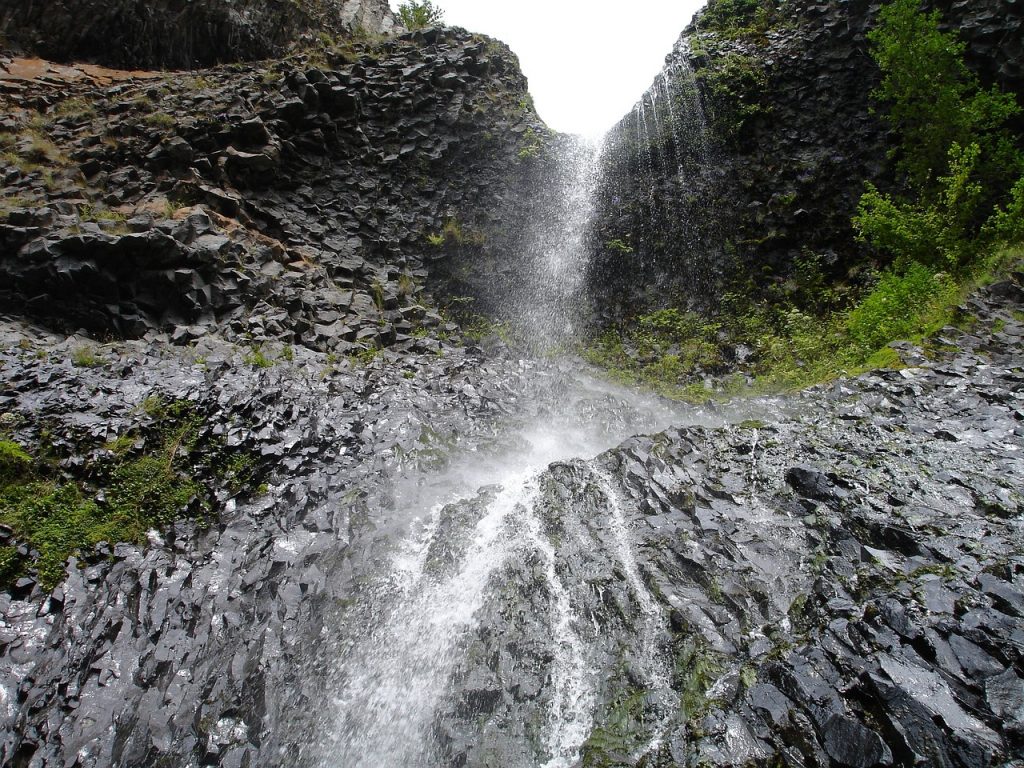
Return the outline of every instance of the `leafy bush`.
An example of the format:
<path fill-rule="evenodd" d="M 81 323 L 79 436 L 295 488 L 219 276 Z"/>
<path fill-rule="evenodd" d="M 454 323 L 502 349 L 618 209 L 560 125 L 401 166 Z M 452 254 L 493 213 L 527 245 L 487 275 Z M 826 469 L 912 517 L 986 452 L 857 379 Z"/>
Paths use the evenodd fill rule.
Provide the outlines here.
<path fill-rule="evenodd" d="M 949 153 L 950 175 L 940 178 L 942 187 L 936 198 L 928 201 L 902 202 L 882 194 L 870 183 L 860 201 L 853 222 L 860 240 L 894 256 L 903 263 L 908 260 L 945 268 L 958 268 L 970 262 L 985 244 L 971 235 L 970 224 L 979 205 L 982 187 L 971 179 L 980 151 L 977 143 L 963 149 L 955 143 Z"/>
<path fill-rule="evenodd" d="M 947 273 L 934 273 L 923 265 L 911 262 L 903 272 L 889 270 L 883 273 L 874 289 L 850 312 L 846 322 L 846 330 L 862 361 L 887 343 L 898 339 L 917 339 L 945 324 L 949 316 L 949 308 L 955 304 L 959 296 L 958 287 Z"/>
<path fill-rule="evenodd" d="M 401 23 L 410 30 L 415 30 L 437 25 L 441 23 L 443 18 L 443 10 L 434 6 L 431 0 L 423 0 L 419 2 L 415 0 L 410 0 L 399 5 L 398 13 Z"/>
<path fill-rule="evenodd" d="M 861 240 L 888 254 L 905 267 L 908 260 L 941 268 L 961 270 L 979 259 L 998 240 L 1019 238 L 1023 191 L 1011 186 L 1024 172 L 1024 154 L 1016 146 L 1008 121 L 1021 113 L 1013 95 L 980 88 L 978 80 L 963 62 L 964 44 L 953 34 L 939 30 L 939 13 L 920 13 L 917 0 L 895 0 L 881 10 L 878 27 L 869 33 L 873 55 L 883 73 L 883 82 L 873 95 L 888 104 L 888 118 L 898 138 L 899 167 L 906 175 L 912 195 L 904 201 L 881 193 L 869 184 L 853 221 Z M 998 205 L 1007 200 L 1005 210 Z"/>
<path fill-rule="evenodd" d="M 939 12 L 920 13 L 918 0 L 894 0 L 880 11 L 878 26 L 868 33 L 872 54 L 885 76 L 873 95 L 888 105 L 887 119 L 900 137 L 899 162 L 914 187 L 925 192 L 948 168 L 949 150 L 952 145 L 968 146 L 977 142 L 985 159 L 985 168 L 978 168 L 987 184 L 1002 183 L 1019 175 L 1021 160 L 1005 127 L 1008 120 L 1021 112 L 1013 95 L 1000 92 L 997 88 L 982 90 L 976 77 L 963 62 L 964 45 L 953 32 L 941 32 Z"/>
<path fill-rule="evenodd" d="M 997 207 L 994 214 L 987 223 L 989 239 L 1000 240 L 1010 243 L 1019 243 L 1024 242 L 1024 176 L 1022 176 L 1012 188 L 1009 201 L 1005 208 Z"/>

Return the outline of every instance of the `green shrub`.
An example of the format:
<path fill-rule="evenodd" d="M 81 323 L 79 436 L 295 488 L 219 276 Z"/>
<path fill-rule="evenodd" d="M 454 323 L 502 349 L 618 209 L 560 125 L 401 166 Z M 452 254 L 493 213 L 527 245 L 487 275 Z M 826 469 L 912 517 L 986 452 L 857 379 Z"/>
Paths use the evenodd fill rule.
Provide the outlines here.
<path fill-rule="evenodd" d="M 846 322 L 847 333 L 864 359 L 888 343 L 898 339 L 918 339 L 945 324 L 949 317 L 949 308 L 955 304 L 959 295 L 958 287 L 947 273 L 935 273 L 923 265 L 911 262 L 902 273 L 892 269 L 883 273 L 874 289 L 850 312 Z"/>
<path fill-rule="evenodd" d="M 958 268 L 972 261 L 985 244 L 972 235 L 969 225 L 979 204 L 982 189 L 971 177 L 981 149 L 975 143 L 965 149 L 954 144 L 950 151 L 950 175 L 942 178 L 942 190 L 932 201 L 903 202 L 881 193 L 870 182 L 860 201 L 853 222 L 859 238 L 902 262 L 915 261 L 945 268 Z"/>
<path fill-rule="evenodd" d="M 410 0 L 400 5 L 398 11 L 400 21 L 408 30 L 415 30 L 438 25 L 443 21 L 443 10 L 434 6 L 431 0 Z"/>
<path fill-rule="evenodd" d="M 954 32 L 941 32 L 939 12 L 920 13 L 918 0 L 894 0 L 880 10 L 878 26 L 868 33 L 872 54 L 883 73 L 883 80 L 873 95 L 888 106 L 887 118 L 899 137 L 899 164 L 915 188 L 927 194 L 937 179 L 948 171 L 949 148 L 956 143 L 963 147 L 979 144 L 984 163 L 978 170 L 985 186 L 1005 186 L 1020 174 L 1022 161 L 1006 129 L 1007 121 L 1021 112 L 1013 95 L 1000 92 L 997 88 L 982 91 L 976 77 L 963 62 L 964 45 Z"/>
<path fill-rule="evenodd" d="M 997 207 L 994 214 L 987 224 L 987 238 L 994 241 L 1001 241 L 1014 244 L 1019 243 L 1024 243 L 1024 175 L 1014 185 L 1005 208 Z"/>
<path fill-rule="evenodd" d="M 888 105 L 887 117 L 900 143 L 894 151 L 910 185 L 910 195 L 905 200 L 883 194 L 869 184 L 853 221 L 860 239 L 894 258 L 902 269 L 910 260 L 941 269 L 963 270 L 980 261 L 998 239 L 1011 240 L 1019 238 L 1023 191 L 1014 185 L 1024 170 L 1024 154 L 1016 146 L 1009 124 L 1021 111 L 1013 95 L 1001 93 L 996 87 L 985 91 L 963 61 L 964 45 L 953 32 L 941 32 L 939 12 L 920 13 L 917 0 L 895 0 L 881 9 L 878 26 L 868 34 L 872 54 L 883 72 L 883 81 L 873 95 Z"/>

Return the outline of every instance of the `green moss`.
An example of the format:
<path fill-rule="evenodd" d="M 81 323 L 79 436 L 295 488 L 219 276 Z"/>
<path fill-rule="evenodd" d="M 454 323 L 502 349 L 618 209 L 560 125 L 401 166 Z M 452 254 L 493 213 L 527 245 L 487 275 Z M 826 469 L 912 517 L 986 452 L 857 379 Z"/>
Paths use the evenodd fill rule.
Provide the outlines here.
<path fill-rule="evenodd" d="M 888 346 L 880 349 L 869 357 L 866 362 L 864 367 L 870 370 L 885 369 L 898 369 L 904 367 L 903 361 L 895 350 Z"/>
<path fill-rule="evenodd" d="M 8 440 L 1 440 L 0 445 L 0 484 L 5 485 L 13 482 L 27 473 L 31 466 L 32 458 L 18 443 Z"/>
<path fill-rule="evenodd" d="M 123 455 L 132 449 L 136 442 L 136 438 L 128 434 L 124 434 L 107 443 L 104 447 L 117 455 Z"/>
<path fill-rule="evenodd" d="M 26 543 L 34 555 L 23 563 L 15 553 L 0 551 L 0 574 L 7 582 L 29 568 L 34 569 L 43 588 L 51 588 L 63 578 L 65 561 L 72 555 L 89 558 L 99 542 L 144 544 L 148 530 L 163 526 L 184 515 L 201 513 L 210 507 L 206 491 L 194 476 L 213 473 L 235 492 L 251 484 L 258 468 L 255 456 L 228 450 L 214 438 L 203 439 L 205 422 L 201 413 L 188 401 L 153 397 L 143 402 L 141 410 L 153 420 L 138 435 L 126 434 L 103 446 L 114 452 L 86 466 L 77 478 L 63 475 L 57 457 L 45 446 L 45 433 L 35 457 L 17 443 L 0 441 L 0 522 L 11 527 L 17 540 Z M 144 453 L 132 455 L 135 444 L 150 446 Z"/>
<path fill-rule="evenodd" d="M 594 728 L 581 750 L 583 768 L 611 768 L 622 765 L 622 756 L 630 754 L 643 744 L 647 730 L 644 720 L 644 709 L 645 691 L 632 690 L 624 694 L 609 706 L 600 726 Z"/>
<path fill-rule="evenodd" d="M 745 689 L 750 689 L 757 683 L 757 669 L 750 665 L 744 665 L 740 671 L 740 682 Z"/>
<path fill-rule="evenodd" d="M 694 722 L 706 713 L 711 703 L 707 696 L 708 691 L 716 679 L 721 670 L 720 662 L 714 653 L 699 637 L 687 637 L 677 649 L 675 655 L 673 677 L 673 686 L 680 694 L 680 713 L 685 721 Z"/>
<path fill-rule="evenodd" d="M 709 0 L 706 7 L 696 20 L 698 30 L 702 32 L 713 32 L 726 38 L 762 37 L 766 31 L 780 21 L 779 9 L 784 4 L 784 0 Z"/>
<path fill-rule="evenodd" d="M 860 295 L 829 285 L 819 273 L 805 264 L 791 282 L 792 286 L 767 295 L 726 292 L 717 315 L 705 318 L 670 308 L 638 317 L 618 328 L 610 329 L 591 340 L 581 352 L 584 359 L 606 370 L 610 378 L 619 382 L 647 386 L 665 396 L 690 402 L 741 395 L 788 391 L 873 369 L 903 367 L 900 357 L 888 344 L 903 339 L 941 353 L 932 339 L 944 326 L 962 321 L 958 308 L 973 289 L 999 280 L 1024 258 L 1024 247 L 1002 249 L 959 277 L 912 262 L 883 271 Z M 751 351 L 750 358 L 740 365 L 745 374 L 728 374 L 727 355 L 741 344 Z M 714 384 L 712 392 L 705 388 L 704 379 L 710 372 Z"/>

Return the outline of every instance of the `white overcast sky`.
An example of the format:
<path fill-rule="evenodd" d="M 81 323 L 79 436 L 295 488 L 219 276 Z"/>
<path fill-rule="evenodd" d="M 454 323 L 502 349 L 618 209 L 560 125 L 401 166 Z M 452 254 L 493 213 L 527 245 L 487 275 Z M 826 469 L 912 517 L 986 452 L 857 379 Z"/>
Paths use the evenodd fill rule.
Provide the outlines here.
<path fill-rule="evenodd" d="M 541 118 L 556 130 L 598 137 L 631 109 L 659 72 L 667 54 L 696 10 L 705 5 L 705 0 L 509 0 L 434 0 L 434 6 L 444 9 L 444 23 L 493 36 L 507 43 L 520 59 Z M 401 0 L 391 0 L 392 8 L 397 8 Z"/>

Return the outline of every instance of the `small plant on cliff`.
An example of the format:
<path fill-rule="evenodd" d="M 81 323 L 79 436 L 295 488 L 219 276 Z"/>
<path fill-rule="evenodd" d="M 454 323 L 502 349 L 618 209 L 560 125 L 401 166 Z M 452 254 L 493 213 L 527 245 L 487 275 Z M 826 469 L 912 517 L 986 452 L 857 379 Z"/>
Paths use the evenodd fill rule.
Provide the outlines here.
<path fill-rule="evenodd" d="M 262 346 L 255 346 L 243 358 L 244 362 L 254 368 L 269 368 L 273 366 L 274 362 L 263 350 Z"/>
<path fill-rule="evenodd" d="M 779 8 L 783 4 L 782 0 L 710 0 L 705 9 L 697 18 L 696 23 L 699 30 L 715 32 L 727 37 L 744 37 L 762 34 L 776 22 Z"/>
<path fill-rule="evenodd" d="M 102 359 L 97 356 L 94 349 L 88 345 L 76 348 L 72 353 L 71 358 L 73 364 L 78 367 L 92 368 L 101 366 L 103 363 Z"/>
<path fill-rule="evenodd" d="M 764 96 L 768 81 L 767 73 L 755 58 L 739 53 L 730 53 L 715 62 L 714 66 L 699 70 L 698 77 L 705 83 L 713 108 L 712 122 L 715 134 L 725 143 L 735 142 L 752 119 L 769 111 L 770 107 L 765 103 Z"/>
<path fill-rule="evenodd" d="M 411 30 L 415 30 L 438 25 L 442 22 L 444 13 L 442 9 L 435 7 L 431 0 L 423 0 L 419 2 L 415 0 L 410 0 L 400 5 L 398 11 L 400 20 L 405 27 Z"/>
<path fill-rule="evenodd" d="M 142 119 L 145 124 L 151 127 L 159 129 L 168 129 L 174 127 L 177 121 L 172 115 L 164 112 L 156 111 L 145 115 Z"/>
<path fill-rule="evenodd" d="M 543 149 L 541 137 L 534 131 L 531 126 L 524 132 L 518 155 L 521 160 L 531 160 L 538 157 L 541 153 Z"/>
<path fill-rule="evenodd" d="M 605 242 L 606 249 L 612 252 L 623 256 L 632 254 L 634 250 L 628 243 L 619 238 L 615 238 Z"/>

